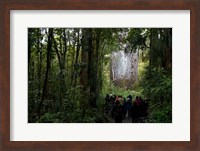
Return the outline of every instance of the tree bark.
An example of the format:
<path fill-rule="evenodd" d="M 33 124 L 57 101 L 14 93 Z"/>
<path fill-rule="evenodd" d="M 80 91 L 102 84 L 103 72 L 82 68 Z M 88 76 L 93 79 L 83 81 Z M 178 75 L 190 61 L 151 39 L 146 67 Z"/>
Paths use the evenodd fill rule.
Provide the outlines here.
<path fill-rule="evenodd" d="M 100 45 L 99 47 L 100 41 L 100 31 L 101 33 L 100 29 L 95 29 L 95 50 L 93 46 L 93 52 L 91 57 L 93 58 L 91 65 L 92 67 L 90 73 L 91 71 L 91 76 L 90 89 L 90 93 L 92 94 L 90 102 L 91 106 L 95 108 L 96 106 L 96 102 L 99 96 L 98 90 L 99 88 L 98 80 L 99 74 L 99 49 Z"/>
<path fill-rule="evenodd" d="M 87 46 L 88 42 L 87 44 L 88 34 L 88 29 L 83 29 L 83 34 L 81 42 L 82 44 L 81 60 L 81 64 L 80 77 L 80 84 L 84 92 L 85 90 L 86 92 L 87 88 L 88 84 L 87 85 L 88 81 L 88 71 L 87 73 L 88 65 L 88 49 L 87 51 L 88 44 Z"/>
<path fill-rule="evenodd" d="M 60 71 L 59 73 L 60 77 L 60 89 L 59 98 L 60 102 L 59 104 L 59 108 L 61 109 L 63 108 L 61 108 L 63 104 L 64 94 L 66 86 L 64 70 L 65 70 L 65 62 L 66 58 L 67 46 L 66 38 L 65 29 L 62 30 L 64 37 L 63 36 L 64 46 L 62 44 L 62 37 L 60 34 L 60 40 L 59 38 L 60 46 L 61 46 L 59 51 L 58 48 L 56 40 L 53 35 L 53 38 L 54 48 L 56 51 L 56 52 L 58 59 Z"/>
<path fill-rule="evenodd" d="M 41 88 L 41 66 L 42 62 L 40 61 L 42 61 L 41 56 L 40 41 L 40 30 L 41 29 L 37 28 L 37 44 L 38 58 L 38 91 L 39 91 L 38 95 L 38 99 L 40 99 L 41 95 L 40 96 L 41 92 L 40 94 Z"/>
<path fill-rule="evenodd" d="M 73 78 L 74 76 L 73 80 L 74 78 L 74 88 L 76 86 L 77 78 L 77 70 L 76 66 L 77 68 L 79 54 L 80 48 L 80 39 L 79 41 L 80 35 L 80 31 L 78 30 L 77 44 L 76 54 L 74 66 L 74 70 L 73 74 L 74 72 Z"/>
<path fill-rule="evenodd" d="M 47 61 L 45 76 L 44 84 L 43 85 L 43 89 L 42 98 L 39 105 L 38 110 L 37 112 L 39 117 L 41 116 L 41 109 L 43 105 L 44 100 L 47 94 L 48 81 L 50 68 L 51 68 L 51 58 L 50 60 L 51 56 L 52 43 L 53 33 L 53 28 L 49 28 L 48 38 L 47 51 L 47 58 L 46 63 Z"/>

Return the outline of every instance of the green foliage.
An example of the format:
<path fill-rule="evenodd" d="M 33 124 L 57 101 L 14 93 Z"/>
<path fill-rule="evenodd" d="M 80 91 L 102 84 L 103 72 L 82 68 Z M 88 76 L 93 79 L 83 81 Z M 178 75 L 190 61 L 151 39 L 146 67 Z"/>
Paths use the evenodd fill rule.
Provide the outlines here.
<path fill-rule="evenodd" d="M 149 100 L 149 107 L 150 114 L 149 116 L 150 122 L 172 122 L 172 78 L 166 70 L 162 68 L 147 68 L 144 79 L 143 80 L 143 93 Z"/>
<path fill-rule="evenodd" d="M 90 108 L 85 111 L 85 116 L 82 121 L 84 123 L 105 123 L 109 122 L 108 118 L 103 114 L 99 114 L 99 111 L 97 109 L 93 108 Z"/>
<path fill-rule="evenodd" d="M 54 114 L 49 113 L 45 113 L 44 115 L 40 117 L 40 119 L 36 122 L 41 123 L 58 123 L 59 121 L 60 113 Z"/>
<path fill-rule="evenodd" d="M 140 58 L 139 57 L 138 70 L 138 80 L 139 82 L 142 81 L 143 78 L 145 74 L 145 70 L 146 68 L 149 64 L 149 62 L 145 60 L 146 61 L 141 61 L 142 59 L 141 55 L 139 56 Z"/>
<path fill-rule="evenodd" d="M 82 90 L 80 85 L 70 89 L 66 92 L 63 107 L 58 109 L 60 110 L 56 113 L 52 113 L 48 112 L 41 116 L 37 121 L 39 123 L 85 123 L 104 123 L 109 122 L 109 118 L 105 115 L 103 114 L 103 110 L 100 111 L 100 108 L 103 107 L 104 100 L 101 100 L 105 98 L 101 98 L 98 102 L 98 108 L 91 108 L 89 105 L 89 101 L 87 96 L 82 94 L 81 92 Z"/>
<path fill-rule="evenodd" d="M 71 112 L 66 112 L 50 113 L 46 113 L 42 116 L 41 116 L 37 122 L 40 123 L 72 123 L 70 122 L 77 123 L 105 123 L 109 122 L 109 118 L 105 115 L 104 114 L 100 114 L 98 110 L 94 108 L 89 108 L 84 111 L 79 110 L 81 109 L 76 109 L 75 111 Z"/>
<path fill-rule="evenodd" d="M 129 43 L 131 47 L 131 51 L 138 49 L 136 48 L 144 49 L 146 46 L 146 40 L 147 36 L 146 33 L 147 29 L 137 28 L 133 28 L 131 29 L 130 30 L 130 31 L 128 35 L 127 40 Z"/>
<path fill-rule="evenodd" d="M 105 103 L 105 98 L 106 94 L 111 93 L 117 95 L 121 95 L 125 97 L 129 95 L 146 97 L 150 99 L 150 107 L 149 122 L 171 122 L 172 105 L 171 96 L 172 87 L 171 72 L 166 71 L 166 67 L 170 66 L 170 55 L 169 51 L 171 47 L 171 29 L 114 28 L 82 28 L 53 28 L 51 34 L 49 28 L 28 28 L 28 84 L 28 102 L 29 122 L 50 123 L 101 123 L 110 122 L 110 118 L 104 114 Z M 128 51 L 139 50 L 139 58 L 138 74 L 139 80 L 132 86 L 129 89 L 115 86 L 110 78 L 110 57 L 112 52 L 117 50 L 126 49 L 124 45 L 126 45 Z M 151 68 L 144 70 L 150 64 Z M 125 78 L 122 83 L 126 84 Z"/>

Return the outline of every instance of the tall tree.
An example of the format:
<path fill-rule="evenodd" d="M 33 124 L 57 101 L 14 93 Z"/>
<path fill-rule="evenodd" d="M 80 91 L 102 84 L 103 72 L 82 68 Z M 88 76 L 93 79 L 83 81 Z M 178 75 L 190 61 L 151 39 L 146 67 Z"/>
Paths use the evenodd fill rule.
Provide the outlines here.
<path fill-rule="evenodd" d="M 41 115 L 41 109 L 45 98 L 47 94 L 47 89 L 48 83 L 49 73 L 51 66 L 51 56 L 52 46 L 53 32 L 53 28 L 49 28 L 48 31 L 48 38 L 47 49 L 47 53 L 46 68 L 45 77 L 43 87 L 42 98 L 38 107 L 38 111 L 37 111 L 39 118 Z"/>
<path fill-rule="evenodd" d="M 41 32 L 40 28 L 37 28 L 37 47 L 38 59 L 37 63 L 38 63 L 37 67 L 38 65 L 38 72 L 37 70 L 38 76 L 38 96 L 37 96 L 39 100 L 41 96 L 40 97 L 41 93 L 41 75 L 42 61 L 42 52 L 41 37 Z"/>
<path fill-rule="evenodd" d="M 81 60 L 81 64 L 80 79 L 80 84 L 82 87 L 83 91 L 87 91 L 88 85 L 88 71 L 87 73 L 88 67 L 88 39 L 89 35 L 88 37 L 89 33 L 88 35 L 88 29 L 83 29 L 83 33 L 81 42 L 82 44 Z"/>
<path fill-rule="evenodd" d="M 78 61 L 80 49 L 81 44 L 80 43 L 80 29 L 78 29 L 77 41 L 76 52 L 75 60 L 74 67 L 73 76 L 72 81 L 74 88 L 76 86 L 77 80 L 77 73 Z M 73 82 L 74 79 L 74 84 Z"/>
<path fill-rule="evenodd" d="M 58 39 L 60 47 L 58 49 L 58 45 L 56 40 L 54 36 L 53 35 L 54 48 L 56 52 L 59 64 L 60 72 L 59 70 L 60 80 L 60 94 L 59 92 L 60 108 L 63 104 L 64 94 L 66 88 L 65 75 L 65 64 L 66 60 L 67 46 L 66 29 L 62 28 L 64 29 L 58 29 L 59 39 Z"/>

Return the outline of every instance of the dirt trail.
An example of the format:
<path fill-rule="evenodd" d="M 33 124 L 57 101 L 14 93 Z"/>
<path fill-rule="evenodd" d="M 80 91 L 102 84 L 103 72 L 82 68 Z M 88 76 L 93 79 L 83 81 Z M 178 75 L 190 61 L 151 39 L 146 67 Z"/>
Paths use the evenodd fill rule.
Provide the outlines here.
<path fill-rule="evenodd" d="M 132 118 L 127 118 L 123 120 L 122 123 L 132 123 Z"/>

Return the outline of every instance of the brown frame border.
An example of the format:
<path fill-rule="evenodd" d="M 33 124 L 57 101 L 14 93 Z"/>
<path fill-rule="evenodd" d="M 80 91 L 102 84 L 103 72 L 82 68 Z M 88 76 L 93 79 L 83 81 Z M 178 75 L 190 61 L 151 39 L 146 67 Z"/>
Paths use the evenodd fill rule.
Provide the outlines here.
<path fill-rule="evenodd" d="M 161 0 L 101 0 L 41 0 L 0 0 L 0 72 L 0 114 L 0 150 L 15 150 L 19 151 L 24 150 L 48 150 L 46 151 L 55 150 L 151 150 L 149 151 L 158 150 L 196 151 L 200 149 L 200 0 L 167 0 L 169 1 Z M 105 141 L 88 142 L 88 141 L 83 142 L 73 141 L 66 142 L 64 141 L 60 142 L 56 141 L 52 142 L 45 141 L 43 142 L 39 141 L 33 142 L 34 141 L 11 142 L 10 139 L 10 10 L 190 10 L 190 82 L 190 108 L 191 112 L 190 119 L 190 133 L 191 139 L 189 142 L 179 141 L 174 142 L 172 141 L 164 142 L 158 141 L 146 142 L 142 141 L 138 142 L 131 141 L 123 142 L 119 141 L 115 142 L 113 141 L 109 142 Z"/>

